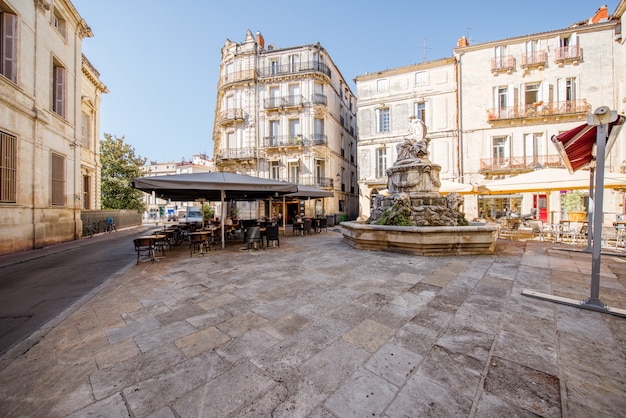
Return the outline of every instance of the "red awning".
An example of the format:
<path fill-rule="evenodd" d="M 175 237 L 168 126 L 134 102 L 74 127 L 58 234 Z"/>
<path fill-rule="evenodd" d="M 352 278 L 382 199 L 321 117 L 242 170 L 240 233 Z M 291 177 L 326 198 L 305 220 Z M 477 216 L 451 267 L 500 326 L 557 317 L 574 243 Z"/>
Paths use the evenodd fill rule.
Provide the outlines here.
<path fill-rule="evenodd" d="M 572 173 L 585 166 L 594 159 L 593 151 L 593 147 L 596 142 L 597 130 L 597 126 L 593 125 L 584 124 L 564 132 L 551 138 L 569 171 Z M 609 124 L 608 133 L 609 138 L 615 126 L 624 124 L 624 116 L 619 116 L 617 120 Z M 616 129 L 614 135 L 620 130 Z"/>

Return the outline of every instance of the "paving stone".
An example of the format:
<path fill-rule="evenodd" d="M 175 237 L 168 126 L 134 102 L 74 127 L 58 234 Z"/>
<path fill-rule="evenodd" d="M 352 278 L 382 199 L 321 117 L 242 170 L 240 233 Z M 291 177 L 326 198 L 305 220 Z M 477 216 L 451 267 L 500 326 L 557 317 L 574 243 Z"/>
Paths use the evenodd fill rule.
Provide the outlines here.
<path fill-rule="evenodd" d="M 537 418 L 536 414 L 507 402 L 488 392 L 483 392 L 477 404 L 475 417 L 496 418 L 504 417 L 511 418 Z"/>
<path fill-rule="evenodd" d="M 192 357 L 209 350 L 215 350 L 232 339 L 229 336 L 216 328 L 212 327 L 203 329 L 187 335 L 175 341 L 176 346 L 188 357 Z"/>
<path fill-rule="evenodd" d="M 343 339 L 348 342 L 371 353 L 374 353 L 381 346 L 387 342 L 394 333 L 394 329 L 391 328 L 371 320 L 367 319 L 356 326 L 343 336 Z"/>
<path fill-rule="evenodd" d="M 497 344 L 493 355 L 515 362 L 533 369 L 539 370 L 551 375 L 558 376 L 557 354 L 556 345 L 540 341 L 536 339 L 518 335 L 504 331 L 499 334 Z"/>
<path fill-rule="evenodd" d="M 559 379 L 552 375 L 494 356 L 491 360 L 486 378 L 484 382 L 484 390 L 514 405 L 544 417 L 561 417 L 561 403 Z"/>
<path fill-rule="evenodd" d="M 325 408 L 342 417 L 351 417 L 380 416 L 381 414 L 394 397 L 398 388 L 382 378 L 365 369 L 360 368 L 356 371 L 345 384 L 332 394 L 324 404 Z"/>
<path fill-rule="evenodd" d="M 154 376 L 163 371 L 184 360 L 184 354 L 173 345 L 161 347 L 139 356 L 119 363 L 107 369 L 100 370 L 90 375 L 90 379 L 93 390 L 93 394 L 96 400 L 100 400 L 120 391 L 125 387 Z"/>
<path fill-rule="evenodd" d="M 142 334 L 134 337 L 135 342 L 142 352 L 147 352 L 156 348 L 170 343 L 176 340 L 192 333 L 197 330 L 185 321 L 179 321 Z"/>
<path fill-rule="evenodd" d="M 277 343 L 279 341 L 261 330 L 252 329 L 244 334 L 222 345 L 215 350 L 222 357 L 231 363 L 236 363 L 243 359 L 253 357 L 263 352 Z"/>
<path fill-rule="evenodd" d="M 124 389 L 123 394 L 134 416 L 145 416 L 161 409 L 196 388 L 210 381 L 215 377 L 229 370 L 231 366 L 213 352 L 205 352 L 200 355 L 181 362 L 157 375 L 138 382 Z"/>
<path fill-rule="evenodd" d="M 339 340 L 318 353 L 298 368 L 303 375 L 309 380 L 322 388 L 328 393 L 335 390 L 359 367 L 366 362 L 370 355 L 367 351 L 354 346 L 342 340 Z"/>
<path fill-rule="evenodd" d="M 193 417 L 210 417 L 227 416 L 265 393 L 275 382 L 262 373 L 248 362 L 244 362 L 184 395 L 173 403 L 173 409 L 178 416 Z"/>
<path fill-rule="evenodd" d="M 429 352 L 437 340 L 439 335 L 439 331 L 428 328 L 409 322 L 396 332 L 393 338 L 390 339 L 390 342 L 396 345 L 421 355 L 424 355 Z"/>
<path fill-rule="evenodd" d="M 289 312 L 271 321 L 263 324 L 259 328 L 276 339 L 282 340 L 294 335 L 310 325 L 311 321 L 307 318 L 294 312 Z"/>
<path fill-rule="evenodd" d="M 471 399 L 475 396 L 478 390 L 484 366 L 484 363 L 472 357 L 459 353 L 451 352 L 444 348 L 436 345 L 428 355 L 422 361 L 417 373 L 440 385 Z"/>
<path fill-rule="evenodd" d="M 120 393 L 117 393 L 109 397 L 96 402 L 78 411 L 66 416 L 66 418 L 80 418 L 84 417 L 97 418 L 101 418 L 120 417 L 118 418 L 131 417 L 126 407 L 126 405 Z"/>
<path fill-rule="evenodd" d="M 450 352 L 463 354 L 472 357 L 481 361 L 486 361 L 492 346 L 494 339 L 494 334 L 480 331 L 469 327 L 461 326 L 450 326 L 444 332 L 437 341 L 437 345 L 443 347 Z"/>
<path fill-rule="evenodd" d="M 177 307 L 177 308 L 161 314 L 157 315 L 156 317 L 162 325 L 167 325 L 181 321 L 193 316 L 200 315 L 206 312 L 203 308 L 193 303 L 185 303 Z"/>
<path fill-rule="evenodd" d="M 161 327 L 161 323 L 156 318 L 151 316 L 143 319 L 143 320 L 133 322 L 123 327 L 107 330 L 105 333 L 111 344 L 114 344 L 123 340 L 144 334 L 145 333 L 152 331 Z"/>
<path fill-rule="evenodd" d="M 472 400 L 457 393 L 441 386 L 434 382 L 418 374 L 414 374 L 408 381 L 406 385 L 399 391 L 396 397 L 385 412 L 385 416 L 392 417 L 453 417 L 468 416 L 472 405 Z"/>
<path fill-rule="evenodd" d="M 367 362 L 364 367 L 379 376 L 399 387 L 403 385 L 409 377 L 417 368 L 422 361 L 423 357 L 413 352 L 393 344 L 386 344 L 377 351 Z"/>
<path fill-rule="evenodd" d="M 196 328 L 201 329 L 212 327 L 222 322 L 229 320 L 233 316 L 227 312 L 220 308 L 215 308 L 208 312 L 186 318 L 186 321 Z"/>

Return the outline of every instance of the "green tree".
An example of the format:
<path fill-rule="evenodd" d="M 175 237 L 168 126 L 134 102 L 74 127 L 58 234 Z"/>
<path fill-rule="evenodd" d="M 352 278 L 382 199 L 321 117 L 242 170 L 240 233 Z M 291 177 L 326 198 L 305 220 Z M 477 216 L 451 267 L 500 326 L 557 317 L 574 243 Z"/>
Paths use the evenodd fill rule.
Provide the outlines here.
<path fill-rule="evenodd" d="M 124 142 L 124 137 L 113 137 L 109 134 L 105 133 L 100 145 L 101 159 L 102 166 L 101 173 L 102 205 L 103 209 L 125 209 L 142 211 L 145 209 L 142 199 L 142 192 L 132 187 L 132 183 L 133 179 L 141 176 L 140 167 L 145 164 L 146 159 L 136 155 L 133 147 Z"/>

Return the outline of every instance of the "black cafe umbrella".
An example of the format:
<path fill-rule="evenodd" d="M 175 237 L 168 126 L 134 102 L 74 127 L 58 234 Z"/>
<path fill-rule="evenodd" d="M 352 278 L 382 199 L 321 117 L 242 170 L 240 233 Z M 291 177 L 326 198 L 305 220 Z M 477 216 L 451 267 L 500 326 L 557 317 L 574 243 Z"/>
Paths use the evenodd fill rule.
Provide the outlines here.
<path fill-rule="evenodd" d="M 245 200 L 249 201 L 280 196 L 298 191 L 297 184 L 233 173 L 223 172 L 202 172 L 198 173 L 158 176 L 150 176 L 133 179 L 133 187 L 147 193 L 154 193 L 159 198 L 177 201 L 205 200 L 210 201 L 221 201 L 223 208 L 224 200 Z M 224 219 L 221 215 L 222 229 L 222 248 L 224 245 L 223 225 Z"/>

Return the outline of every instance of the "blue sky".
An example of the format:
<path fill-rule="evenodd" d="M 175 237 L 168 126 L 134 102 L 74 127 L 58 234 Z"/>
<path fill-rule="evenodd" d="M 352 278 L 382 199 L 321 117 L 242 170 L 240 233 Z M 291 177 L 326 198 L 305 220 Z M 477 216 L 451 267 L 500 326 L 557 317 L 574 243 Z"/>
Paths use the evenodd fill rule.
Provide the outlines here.
<path fill-rule="evenodd" d="M 356 95 L 354 80 L 357 75 L 423 62 L 451 56 L 459 38 L 466 35 L 473 44 L 564 28 L 572 24 L 592 17 L 600 6 L 607 5 L 611 15 L 619 1 L 570 0 L 566 2 L 549 0 L 506 1 L 506 6 L 493 8 L 497 2 L 482 0 L 468 1 L 408 1 L 390 0 L 383 2 L 320 0 L 313 2 L 239 0 L 234 2 L 195 0 L 164 1 L 160 0 L 71 0 L 75 7 L 91 28 L 94 36 L 83 41 L 83 52 L 100 73 L 102 82 L 111 90 L 102 97 L 100 137 L 105 133 L 120 137 L 134 147 L 137 155 L 159 162 L 189 160 L 197 153 L 213 154 L 212 132 L 221 50 L 226 40 L 243 43 L 247 29 L 262 32 L 266 45 L 271 43 L 277 48 L 320 43 L 327 51 Z"/>

